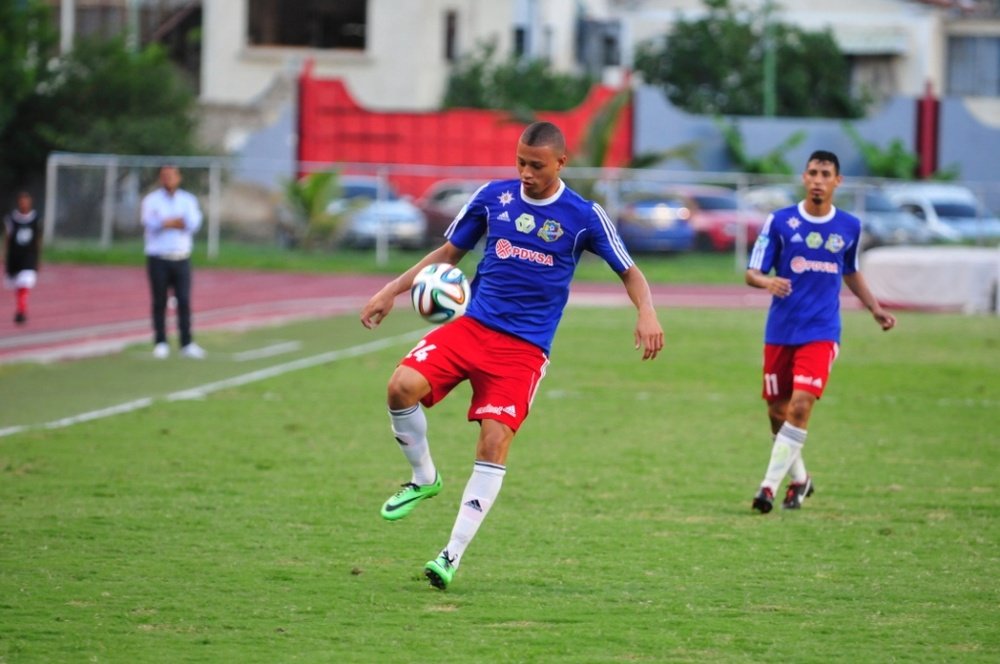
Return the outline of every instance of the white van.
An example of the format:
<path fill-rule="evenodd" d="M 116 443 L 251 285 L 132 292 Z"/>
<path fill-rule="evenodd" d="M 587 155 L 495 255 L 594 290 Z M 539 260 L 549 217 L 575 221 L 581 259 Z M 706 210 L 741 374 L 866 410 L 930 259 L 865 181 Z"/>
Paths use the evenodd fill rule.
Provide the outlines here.
<path fill-rule="evenodd" d="M 957 184 L 920 182 L 888 186 L 885 191 L 892 202 L 919 217 L 938 238 L 945 241 L 993 244 L 1000 242 L 1000 219 L 986 211 L 970 188 Z"/>

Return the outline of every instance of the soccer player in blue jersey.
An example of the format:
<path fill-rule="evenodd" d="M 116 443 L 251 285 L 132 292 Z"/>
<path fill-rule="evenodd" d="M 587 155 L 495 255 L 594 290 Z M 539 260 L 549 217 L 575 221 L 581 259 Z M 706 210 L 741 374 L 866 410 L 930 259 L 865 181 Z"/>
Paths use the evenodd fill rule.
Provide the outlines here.
<path fill-rule="evenodd" d="M 833 196 L 842 179 L 836 154 L 821 150 L 811 153 L 801 178 L 807 195 L 799 204 L 775 211 L 769 217 L 753 247 L 746 273 L 746 284 L 769 291 L 773 295 L 765 329 L 763 391 L 774 437 L 770 461 L 759 489 L 752 502 L 752 509 L 766 514 L 771 511 L 777 489 L 786 475 L 791 476 L 782 505 L 789 509 L 801 508 L 804 499 L 813 493 L 813 485 L 801 456 L 814 403 L 821 397 L 838 351 L 841 331 L 840 300 L 842 280 L 885 331 L 892 329 L 897 320 L 882 308 L 867 286 L 858 264 L 861 221 L 832 205 Z"/>
<path fill-rule="evenodd" d="M 508 451 L 515 434 L 526 417 L 547 366 L 552 340 L 568 299 L 571 279 L 584 250 L 600 255 L 620 277 L 638 313 L 634 334 L 635 348 L 642 348 L 642 360 L 655 358 L 665 343 L 646 278 L 630 257 L 605 211 L 595 202 L 583 199 L 561 181 L 560 172 L 568 160 L 563 132 L 549 122 L 535 122 L 523 131 L 516 148 L 517 179 L 489 182 L 475 192 L 444 234 L 446 241 L 374 295 L 359 314 L 364 327 L 374 328 L 388 315 L 397 296 L 408 291 L 417 272 L 427 264 L 442 262 L 456 264 L 485 237 L 484 251 L 472 283 L 472 297 L 465 315 L 431 331 L 402 359 L 389 380 L 387 402 L 393 434 L 412 468 L 412 478 L 384 503 L 380 514 L 389 521 L 405 517 L 417 504 L 440 493 L 443 482 L 430 454 L 424 408 L 433 406 L 464 380 L 469 380 L 473 391 L 467 419 L 480 425 L 474 465 L 449 540 L 438 556 L 425 565 L 425 575 L 433 586 L 444 590 L 451 582 L 467 548 L 498 496 L 505 473 Z"/>

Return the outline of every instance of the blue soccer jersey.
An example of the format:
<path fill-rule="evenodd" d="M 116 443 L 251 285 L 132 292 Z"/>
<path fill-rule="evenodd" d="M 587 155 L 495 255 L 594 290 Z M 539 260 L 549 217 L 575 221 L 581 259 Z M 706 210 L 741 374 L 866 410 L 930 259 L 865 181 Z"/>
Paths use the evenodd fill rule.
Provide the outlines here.
<path fill-rule="evenodd" d="M 773 269 L 777 276 L 791 279 L 791 294 L 783 298 L 773 296 L 765 329 L 765 342 L 769 344 L 798 345 L 815 341 L 831 341 L 839 343 L 841 330 L 840 297 L 843 277 L 858 270 L 858 245 L 861 228 L 859 219 L 834 207 L 827 215 L 821 218 L 809 216 L 800 204 L 773 212 L 769 217 L 753 247 L 748 266 L 767 274 Z"/>
<path fill-rule="evenodd" d="M 519 179 L 489 182 L 476 192 L 445 232 L 445 238 L 460 248 L 471 251 L 485 234 L 483 255 L 472 283 L 472 299 L 465 314 L 491 328 L 513 335 L 539 347 L 547 354 L 568 299 L 571 281 L 581 255 L 586 249 L 600 256 L 619 274 L 634 264 L 606 213 L 597 203 L 585 199 L 561 183 L 557 192 L 546 200 L 529 199 L 522 193 Z"/>

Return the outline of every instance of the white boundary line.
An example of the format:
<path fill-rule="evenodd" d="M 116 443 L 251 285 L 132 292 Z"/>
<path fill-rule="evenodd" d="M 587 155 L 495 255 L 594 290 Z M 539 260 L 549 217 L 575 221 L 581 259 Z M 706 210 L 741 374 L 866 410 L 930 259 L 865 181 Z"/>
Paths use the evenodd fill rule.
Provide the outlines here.
<path fill-rule="evenodd" d="M 427 334 L 428 329 L 421 330 L 374 341 L 360 345 L 303 358 L 192 388 L 170 393 L 164 398 L 168 401 L 200 399 L 214 392 L 232 387 L 244 385 L 298 370 L 313 367 L 347 358 L 356 357 L 381 350 L 404 341 L 416 340 Z M 151 406 L 157 399 L 153 397 L 143 397 L 128 402 L 40 424 L 30 425 L 17 425 L 0 429 L 0 438 L 34 429 L 51 429 L 62 428 L 85 422 L 139 410 Z"/>
<path fill-rule="evenodd" d="M 298 341 L 291 341 L 287 342 L 279 341 L 271 345 L 247 351 L 232 354 L 232 359 L 237 362 L 242 362 L 251 360 L 264 358 L 296 351 L 301 348 L 302 343 Z"/>

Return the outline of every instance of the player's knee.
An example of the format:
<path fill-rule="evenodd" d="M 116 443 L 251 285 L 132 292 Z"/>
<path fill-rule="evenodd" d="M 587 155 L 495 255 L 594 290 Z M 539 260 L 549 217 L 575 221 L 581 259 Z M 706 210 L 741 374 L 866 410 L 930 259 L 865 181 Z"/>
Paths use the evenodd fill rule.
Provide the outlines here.
<path fill-rule="evenodd" d="M 419 373 L 411 371 L 403 371 L 404 367 L 400 367 L 391 375 L 387 388 L 387 402 L 389 407 L 393 409 L 407 408 L 415 405 L 426 394 L 429 389 L 427 382 Z"/>
<path fill-rule="evenodd" d="M 484 420 L 477 447 L 477 460 L 500 464 L 505 464 L 508 451 L 514 435 L 513 430 L 501 423 L 490 420 Z"/>
<path fill-rule="evenodd" d="M 808 420 L 811 414 L 811 410 L 815 402 L 815 397 L 798 396 L 789 402 L 787 420 L 798 426 L 803 426 Z"/>

